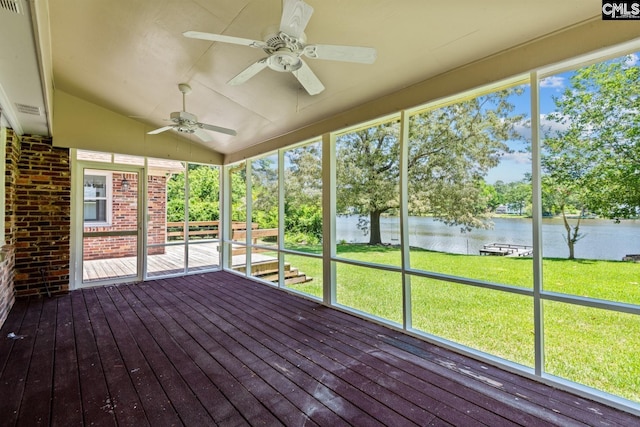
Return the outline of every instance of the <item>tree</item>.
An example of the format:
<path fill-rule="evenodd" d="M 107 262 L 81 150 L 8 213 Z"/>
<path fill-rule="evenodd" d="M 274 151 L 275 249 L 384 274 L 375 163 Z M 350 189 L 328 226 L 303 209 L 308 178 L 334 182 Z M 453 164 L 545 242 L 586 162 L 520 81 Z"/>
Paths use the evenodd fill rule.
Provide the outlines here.
<path fill-rule="evenodd" d="M 555 97 L 556 111 L 547 118 L 563 127 L 546 135 L 543 146 L 542 167 L 546 175 L 543 181 L 545 194 L 550 198 L 555 209 L 561 212 L 567 232 L 566 240 L 569 248 L 569 258 L 574 259 L 574 247 L 580 236 L 581 217 L 588 211 L 618 221 L 622 218 L 637 217 L 640 207 L 640 133 L 640 70 L 634 63 L 638 58 L 628 56 L 587 66 L 576 71 L 561 97 Z M 572 225 L 567 214 L 570 209 L 578 212 L 578 218 Z"/>
<path fill-rule="evenodd" d="M 522 88 L 510 88 L 440 108 L 423 112 L 410 117 L 408 170 L 409 210 L 412 215 L 430 214 L 449 225 L 459 225 L 463 231 L 490 226 L 487 207 L 493 194 L 487 190 L 483 179 L 489 170 L 499 163 L 501 154 L 510 150 L 505 141 L 519 138 L 513 126 L 522 123 L 524 117 L 512 114 L 514 107 L 509 101 L 509 96 L 522 93 Z M 382 214 L 399 208 L 399 138 L 398 121 L 381 124 L 346 134 L 338 138 L 336 151 L 338 180 L 337 203 L 339 213 L 361 215 L 362 225 L 370 228 L 370 244 L 381 244 L 380 219 Z"/>
<path fill-rule="evenodd" d="M 502 204 L 502 196 L 498 191 L 495 185 L 484 183 L 483 186 L 483 190 L 484 196 L 487 200 L 487 207 L 490 212 L 495 212 L 498 207 Z"/>
<path fill-rule="evenodd" d="M 512 212 L 517 210 L 519 215 L 523 215 L 523 211 L 527 206 L 531 204 L 532 188 L 531 184 L 526 182 L 512 182 L 506 185 L 506 190 L 504 194 L 504 202 Z"/>
<path fill-rule="evenodd" d="M 338 187 L 336 201 L 338 214 L 356 214 L 363 217 L 368 215 L 369 219 L 367 223 L 361 222 L 361 229 L 370 226 L 370 239 L 369 244 L 381 244 L 380 227 L 380 216 L 389 210 L 398 206 L 399 158 L 398 129 L 398 122 L 388 122 L 382 124 L 353 132 L 340 137 L 337 142 L 336 154 Z"/>
<path fill-rule="evenodd" d="M 322 173 L 321 150 L 322 146 L 319 142 L 287 150 L 285 154 L 284 184 L 285 190 L 284 198 L 285 224 L 285 238 L 293 242 L 318 243 L 322 241 Z"/>
<path fill-rule="evenodd" d="M 189 164 L 189 221 L 210 221 L 219 219 L 219 168 L 195 164 Z M 171 222 L 178 221 L 184 221 L 185 217 L 185 173 L 181 172 L 171 176 L 167 182 L 167 221 Z"/>
<path fill-rule="evenodd" d="M 189 204 L 189 221 L 207 221 L 218 220 L 220 216 L 219 207 L 219 168 L 205 165 L 189 164 L 189 196 L 188 200 Z"/>
<path fill-rule="evenodd" d="M 259 228 L 278 228 L 278 181 L 277 156 L 269 156 L 253 160 L 251 163 L 251 178 L 252 210 L 253 222 L 257 223 Z"/>
<path fill-rule="evenodd" d="M 185 218 L 185 173 L 183 172 L 171 175 L 167 180 L 167 222 L 182 222 Z"/>
<path fill-rule="evenodd" d="M 247 219 L 247 198 L 246 185 L 247 181 L 246 172 L 246 163 L 244 162 L 230 167 L 229 174 L 231 193 L 231 221 L 236 221 L 245 222 Z"/>
<path fill-rule="evenodd" d="M 561 214 L 565 231 L 564 239 L 568 246 L 569 254 L 568 259 L 575 259 L 575 244 L 585 236 L 580 230 L 581 223 L 586 211 L 585 198 L 586 193 L 580 185 L 583 179 L 569 180 L 564 181 L 555 174 L 543 177 L 542 181 L 543 187 L 543 194 L 547 203 Z M 577 217 L 573 225 L 569 219 L 568 214 L 573 214 Z"/>

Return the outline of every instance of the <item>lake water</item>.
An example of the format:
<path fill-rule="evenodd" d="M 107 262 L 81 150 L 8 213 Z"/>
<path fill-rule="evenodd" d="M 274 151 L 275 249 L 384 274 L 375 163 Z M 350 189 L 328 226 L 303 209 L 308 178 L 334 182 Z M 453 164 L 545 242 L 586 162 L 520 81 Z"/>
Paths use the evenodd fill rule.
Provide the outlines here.
<path fill-rule="evenodd" d="M 429 217 L 409 217 L 409 245 L 442 252 L 477 255 L 482 246 L 491 242 L 532 245 L 532 220 L 519 218 L 493 218 L 494 229 L 476 229 L 466 233 L 460 233 L 460 227 L 450 227 Z M 592 259 L 621 260 L 626 254 L 640 254 L 640 220 L 626 220 L 616 225 L 612 220 L 594 219 L 582 219 L 580 230 L 584 236 L 575 246 L 575 258 Z M 568 248 L 563 237 L 566 233 L 561 218 L 544 218 L 542 227 L 543 256 L 564 258 L 568 257 Z M 358 216 L 338 216 L 336 220 L 336 241 L 344 241 L 352 243 L 366 243 L 370 238 L 357 228 Z M 399 244 L 400 226 L 398 217 L 383 217 L 380 223 L 383 243 Z"/>

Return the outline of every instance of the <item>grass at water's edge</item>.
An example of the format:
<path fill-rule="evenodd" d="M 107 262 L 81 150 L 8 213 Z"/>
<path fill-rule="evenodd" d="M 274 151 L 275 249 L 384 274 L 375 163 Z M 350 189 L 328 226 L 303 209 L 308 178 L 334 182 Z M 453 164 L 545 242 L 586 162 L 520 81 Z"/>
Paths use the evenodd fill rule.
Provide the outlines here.
<path fill-rule="evenodd" d="M 546 372 L 635 401 L 640 401 L 640 316 L 614 312 L 545 300 L 543 305 Z M 534 329 L 532 297 L 437 280 L 411 276 L 411 303 L 414 328 L 530 367 L 534 366 Z M 550 291 L 640 305 L 640 264 L 619 261 L 543 259 L 543 288 Z M 337 303 L 401 324 L 402 320 L 402 274 L 378 269 L 337 263 Z M 449 254 L 411 248 L 410 257 L 411 268 L 526 288 L 533 288 L 532 259 Z M 400 266 L 400 251 L 398 247 L 346 244 L 337 246 L 338 257 L 386 265 Z M 315 280 L 291 288 L 322 298 L 322 262 L 318 259 L 286 254 L 286 261 Z M 318 248 L 295 248 L 296 250 L 318 253 Z"/>

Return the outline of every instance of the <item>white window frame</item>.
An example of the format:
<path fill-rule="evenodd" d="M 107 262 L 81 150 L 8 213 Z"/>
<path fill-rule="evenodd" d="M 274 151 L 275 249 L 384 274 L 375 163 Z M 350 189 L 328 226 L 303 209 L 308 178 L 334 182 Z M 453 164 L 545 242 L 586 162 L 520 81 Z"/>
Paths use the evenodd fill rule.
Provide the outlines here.
<path fill-rule="evenodd" d="M 85 169 L 83 175 L 83 182 L 84 184 L 84 179 L 87 175 L 92 176 L 106 176 L 106 197 L 92 198 L 88 200 L 106 200 L 106 221 L 84 221 L 84 215 L 83 218 L 84 227 L 107 227 L 112 225 L 113 193 L 112 186 L 113 188 L 113 175 L 111 171 L 91 169 Z M 84 203 L 85 199 L 83 195 L 83 214 L 84 212 Z"/>

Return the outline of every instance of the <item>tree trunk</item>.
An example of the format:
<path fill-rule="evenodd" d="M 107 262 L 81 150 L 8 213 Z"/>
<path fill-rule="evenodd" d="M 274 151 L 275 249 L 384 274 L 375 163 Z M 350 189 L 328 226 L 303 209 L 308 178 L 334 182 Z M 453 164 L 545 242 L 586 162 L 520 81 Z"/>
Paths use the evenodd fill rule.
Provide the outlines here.
<path fill-rule="evenodd" d="M 565 229 L 567 234 L 566 237 L 566 241 L 568 245 L 569 251 L 569 255 L 568 259 L 572 260 L 575 259 L 575 244 L 581 237 L 579 233 L 579 230 L 581 219 L 584 213 L 584 209 L 582 209 L 579 216 L 575 227 L 571 227 L 565 214 L 564 206 L 562 209 L 562 216 L 564 224 Z"/>
<path fill-rule="evenodd" d="M 381 239 L 380 226 L 380 217 L 382 212 L 378 211 L 371 211 L 370 214 L 370 238 L 369 245 L 376 245 L 382 243 Z"/>

